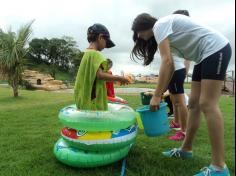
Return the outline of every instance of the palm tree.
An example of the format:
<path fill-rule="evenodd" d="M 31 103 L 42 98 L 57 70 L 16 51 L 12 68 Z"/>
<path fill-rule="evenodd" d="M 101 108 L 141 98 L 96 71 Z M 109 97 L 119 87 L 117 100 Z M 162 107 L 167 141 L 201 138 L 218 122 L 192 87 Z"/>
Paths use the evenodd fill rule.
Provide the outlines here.
<path fill-rule="evenodd" d="M 10 29 L 6 32 L 0 30 L 0 75 L 7 80 L 9 84 L 12 88 L 14 97 L 18 97 L 18 89 L 22 76 L 23 68 L 25 60 L 25 56 L 27 52 L 26 46 L 29 40 L 32 31 L 31 27 L 33 22 L 32 20 L 31 22 L 21 27 L 20 28 L 16 33 L 11 31 L 11 29 Z"/>

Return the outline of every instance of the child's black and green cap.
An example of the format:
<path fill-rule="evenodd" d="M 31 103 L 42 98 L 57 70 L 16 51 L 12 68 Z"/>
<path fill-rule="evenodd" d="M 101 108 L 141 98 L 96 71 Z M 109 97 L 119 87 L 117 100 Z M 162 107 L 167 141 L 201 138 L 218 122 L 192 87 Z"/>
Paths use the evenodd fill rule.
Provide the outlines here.
<path fill-rule="evenodd" d="M 87 33 L 88 36 L 95 35 L 93 34 L 97 35 L 102 34 L 104 38 L 106 41 L 106 48 L 110 48 L 115 46 L 114 42 L 110 39 L 110 34 L 108 30 L 104 25 L 97 23 L 95 23 L 95 24 L 89 27 Z"/>

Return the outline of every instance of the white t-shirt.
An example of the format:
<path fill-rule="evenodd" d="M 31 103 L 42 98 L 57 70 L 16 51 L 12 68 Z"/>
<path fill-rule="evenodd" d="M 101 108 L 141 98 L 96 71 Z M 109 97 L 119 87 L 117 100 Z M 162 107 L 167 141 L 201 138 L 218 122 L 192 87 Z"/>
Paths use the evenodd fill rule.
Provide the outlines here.
<path fill-rule="evenodd" d="M 164 39 L 168 38 L 170 42 L 170 46 L 171 52 L 181 58 L 185 58 L 185 59 L 199 63 L 206 58 L 211 55 L 215 53 L 224 47 L 229 43 L 229 40 L 221 34 L 213 29 L 200 25 L 191 19 L 193 18 L 182 15 L 177 14 L 173 14 L 168 16 L 161 18 L 156 22 L 153 28 L 154 35 L 157 42 L 159 45 Z"/>
<path fill-rule="evenodd" d="M 185 66 L 183 61 L 184 60 L 178 57 L 174 56 L 173 57 L 175 69 L 175 71 L 185 68 Z"/>

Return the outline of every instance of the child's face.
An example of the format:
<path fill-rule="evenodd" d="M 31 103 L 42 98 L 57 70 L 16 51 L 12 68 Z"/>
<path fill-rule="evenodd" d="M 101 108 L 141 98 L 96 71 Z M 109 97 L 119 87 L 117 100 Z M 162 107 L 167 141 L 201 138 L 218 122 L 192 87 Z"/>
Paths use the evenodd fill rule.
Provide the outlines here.
<path fill-rule="evenodd" d="M 97 40 L 98 47 L 99 51 L 104 50 L 102 49 L 106 48 L 106 42 L 105 37 L 101 34 L 100 34 Z"/>

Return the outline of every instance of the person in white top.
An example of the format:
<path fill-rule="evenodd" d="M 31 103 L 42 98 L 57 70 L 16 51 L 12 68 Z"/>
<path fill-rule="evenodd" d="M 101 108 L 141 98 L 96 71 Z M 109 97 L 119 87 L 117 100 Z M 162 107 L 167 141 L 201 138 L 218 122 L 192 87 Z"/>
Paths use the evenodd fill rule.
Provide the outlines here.
<path fill-rule="evenodd" d="M 195 62 L 192 79 L 191 92 L 189 103 L 188 121 L 185 139 L 181 148 L 163 152 L 164 155 L 170 157 L 178 157 L 187 158 L 192 157 L 192 147 L 194 138 L 200 123 L 200 115 L 201 111 L 205 115 L 209 133 L 209 137 L 211 142 L 212 156 L 212 161 L 210 166 L 206 168 L 195 176 L 201 176 L 207 172 L 209 176 L 217 175 L 218 176 L 229 175 L 229 170 L 225 164 L 224 155 L 224 130 L 222 116 L 219 107 L 219 99 L 221 95 L 221 88 L 232 53 L 232 50 L 228 40 L 223 35 L 211 28 L 199 24 L 190 17 L 184 16 L 185 15 L 174 14 L 157 19 L 146 13 L 144 13 L 137 16 L 134 20 L 132 25 L 134 45 L 131 55 L 133 59 L 138 58 L 144 60 L 144 65 L 148 65 L 153 61 L 155 52 L 159 49 L 161 57 L 161 62 L 157 87 L 150 103 L 150 111 L 156 111 L 160 103 L 162 94 L 166 90 L 175 69 L 173 55 Z"/>
<path fill-rule="evenodd" d="M 189 69 L 189 61 L 185 60 L 184 63 L 182 59 L 175 56 L 176 57 L 173 57 L 174 62 L 175 70 L 168 86 L 168 88 L 170 95 L 171 101 L 173 106 L 174 118 L 175 119 L 170 122 L 170 128 L 173 129 L 178 130 L 175 135 L 169 137 L 170 140 L 179 141 L 183 140 L 185 138 L 187 115 L 188 117 L 188 111 L 187 106 L 185 101 L 184 82 L 185 79 Z"/>
<path fill-rule="evenodd" d="M 170 140 L 180 141 L 184 139 L 186 134 L 186 124 L 188 113 L 188 111 L 185 100 L 184 83 L 184 81 L 188 72 L 190 64 L 190 61 L 186 60 L 185 59 L 183 63 L 183 60 L 177 56 L 173 56 L 174 66 L 175 66 L 175 70 L 169 83 L 168 88 L 173 106 L 174 114 L 174 120 L 170 122 L 170 128 L 180 130 L 181 131 L 177 131 L 175 135 L 169 137 Z M 189 12 L 187 11 L 178 10 L 173 13 L 174 14 L 180 14 L 184 15 L 189 16 Z"/>

